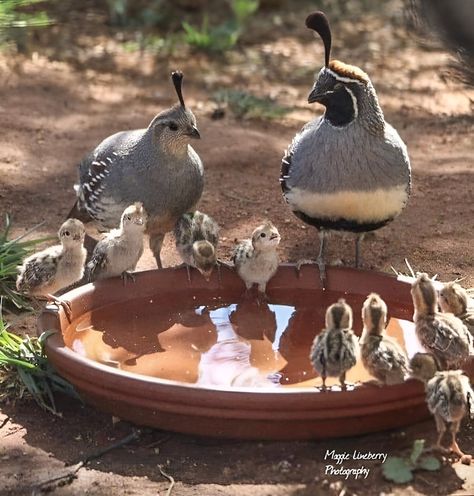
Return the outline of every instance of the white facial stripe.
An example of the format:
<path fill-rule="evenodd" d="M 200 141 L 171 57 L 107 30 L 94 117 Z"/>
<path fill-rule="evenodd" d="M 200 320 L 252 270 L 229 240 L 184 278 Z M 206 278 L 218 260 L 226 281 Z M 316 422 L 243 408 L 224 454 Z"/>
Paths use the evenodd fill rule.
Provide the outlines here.
<path fill-rule="evenodd" d="M 358 114 L 358 109 L 357 100 L 352 90 L 346 86 L 344 87 L 347 92 L 348 92 L 352 99 L 354 111 L 354 118 L 357 118 Z"/>
<path fill-rule="evenodd" d="M 354 78 L 344 77 L 339 75 L 330 69 L 326 67 L 325 70 L 337 80 L 342 82 L 349 83 L 355 83 L 361 85 L 365 84 L 363 83 L 359 80 Z"/>

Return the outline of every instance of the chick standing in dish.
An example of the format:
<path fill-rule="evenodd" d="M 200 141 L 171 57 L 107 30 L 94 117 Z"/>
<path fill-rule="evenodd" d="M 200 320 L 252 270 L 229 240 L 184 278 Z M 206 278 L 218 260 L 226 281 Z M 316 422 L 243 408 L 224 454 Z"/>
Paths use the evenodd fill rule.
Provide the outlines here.
<path fill-rule="evenodd" d="M 450 282 L 444 284 L 439 294 L 439 304 L 442 312 L 452 313 L 461 320 L 468 329 L 473 337 L 474 335 L 474 302 L 465 289 L 456 282 Z"/>

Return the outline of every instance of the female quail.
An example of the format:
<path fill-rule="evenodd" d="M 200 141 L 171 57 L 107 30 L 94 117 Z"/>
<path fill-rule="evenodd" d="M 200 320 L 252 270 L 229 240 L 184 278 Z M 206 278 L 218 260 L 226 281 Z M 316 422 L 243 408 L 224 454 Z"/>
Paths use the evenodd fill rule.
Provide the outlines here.
<path fill-rule="evenodd" d="M 173 72 L 172 78 L 180 103 L 158 114 L 145 129 L 118 132 L 102 141 L 80 164 L 80 183 L 77 187 L 77 201 L 69 216 L 80 216 L 85 221 L 96 220 L 102 227 L 111 228 L 117 225 L 125 208 L 137 201 L 142 202 L 148 214 L 147 232 L 150 237 L 150 245 L 158 265 L 162 266 L 160 255 L 161 247 L 165 233 L 172 230 L 177 220 L 183 213 L 193 210 L 201 197 L 203 186 L 203 168 L 201 160 L 189 143 L 190 140 L 200 138 L 194 114 L 185 105 L 181 90 L 183 75 L 179 72 Z"/>
<path fill-rule="evenodd" d="M 375 90 L 367 74 L 357 67 L 335 60 L 330 61 L 331 33 L 326 16 L 320 11 L 307 16 L 306 26 L 316 31 L 322 38 L 325 48 L 325 65 L 320 71 L 308 98 L 309 103 L 318 102 L 326 107 L 324 115 L 306 124 L 293 140 L 282 161 L 280 182 L 285 199 L 296 216 L 319 230 L 320 249 L 317 261 L 322 282 L 325 278 L 324 251 L 324 237 L 327 230 L 337 230 L 357 233 L 356 244 L 356 267 L 359 263 L 359 242 L 363 233 L 381 228 L 394 219 L 403 210 L 410 193 L 410 165 L 406 147 L 395 129 L 385 121 Z"/>

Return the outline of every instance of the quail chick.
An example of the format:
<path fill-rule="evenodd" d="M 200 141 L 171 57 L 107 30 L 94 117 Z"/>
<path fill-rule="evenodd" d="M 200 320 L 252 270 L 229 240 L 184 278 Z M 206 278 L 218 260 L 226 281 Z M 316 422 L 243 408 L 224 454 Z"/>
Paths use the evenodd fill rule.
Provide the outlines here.
<path fill-rule="evenodd" d="M 266 285 L 276 272 L 279 264 L 279 258 L 277 250 L 281 237 L 276 227 L 271 222 L 267 222 L 257 227 L 253 232 L 251 239 L 247 239 L 238 244 L 233 253 L 233 261 L 238 274 L 243 280 L 248 291 L 254 284 L 258 284 L 258 290 L 261 295 L 265 295 Z"/>
<path fill-rule="evenodd" d="M 422 272 L 412 285 L 411 292 L 415 311 L 414 316 L 415 329 L 418 339 L 425 348 L 435 356 L 443 369 L 453 369 L 461 367 L 473 352 L 473 338 L 461 320 L 452 314 L 448 313 L 441 313 L 437 311 L 437 293 L 433 283 L 426 274 Z"/>
<path fill-rule="evenodd" d="M 83 245 L 85 233 L 84 225 L 78 219 L 69 219 L 59 228 L 58 235 L 61 244 L 47 248 L 26 258 L 20 267 L 16 283 L 17 289 L 28 294 L 33 297 L 51 300 L 63 307 L 68 315 L 70 315 L 70 308 L 69 303 L 54 296 L 56 292 L 68 287 L 80 280 L 83 276 L 87 252 Z"/>
<path fill-rule="evenodd" d="M 468 377 L 460 370 L 438 371 L 438 365 L 434 356 L 427 353 L 416 353 L 410 363 L 413 376 L 425 383 L 426 397 L 428 408 L 435 418 L 438 436 L 435 448 L 445 451 L 441 443 L 444 434 L 448 427 L 451 434 L 451 444 L 449 449 L 460 457 L 463 463 L 470 464 L 472 456 L 464 454 L 459 447 L 456 440 L 456 435 L 459 430 L 461 421 L 468 412 L 471 418 L 474 418 L 474 392 L 471 387 Z"/>
<path fill-rule="evenodd" d="M 185 105 L 181 89 L 183 75 L 179 72 L 173 72 L 172 78 L 180 103 L 158 114 L 145 129 L 118 132 L 102 141 L 80 164 L 80 183 L 76 187 L 77 201 L 69 216 L 79 216 L 84 222 L 95 220 L 101 228 L 111 228 L 117 226 L 125 208 L 137 201 L 142 202 L 149 217 L 147 224 L 147 232 L 150 237 L 150 246 L 157 262 L 158 267 L 162 267 L 160 255 L 161 247 L 165 233 L 173 229 L 178 218 L 185 213 L 194 209 L 201 196 L 203 188 L 203 168 L 201 160 L 189 143 L 192 140 L 200 138 L 194 114 Z"/>
<path fill-rule="evenodd" d="M 120 227 L 109 232 L 103 239 L 99 241 L 94 250 L 90 261 L 88 262 L 86 271 L 89 281 L 99 280 L 121 275 L 125 282 L 127 276 L 131 276 L 130 272 L 134 270 L 143 252 L 143 240 L 147 217 L 142 204 L 138 202 L 125 209 L 122 215 L 120 223 Z"/>
<path fill-rule="evenodd" d="M 385 334 L 386 321 L 387 317 L 387 307 L 385 303 L 379 295 L 372 293 L 367 298 L 364 303 L 362 310 L 362 318 L 364 326 L 361 341 L 361 356 L 363 364 L 370 374 L 382 383 L 389 385 L 398 384 L 403 382 L 408 372 L 408 359 L 405 352 L 396 340 Z"/>
<path fill-rule="evenodd" d="M 183 261 L 188 269 L 188 279 L 190 282 L 190 277 L 189 266 L 196 268 L 204 276 L 206 280 L 209 280 L 214 267 L 217 263 L 217 248 L 219 240 L 219 227 L 215 221 L 210 216 L 196 210 L 194 213 L 188 213 L 183 215 L 179 218 L 175 228 L 176 247 Z"/>
<path fill-rule="evenodd" d="M 315 370 L 321 375 L 323 382 L 323 389 L 326 390 L 326 377 L 339 377 L 342 389 L 346 390 L 345 378 L 346 372 L 356 364 L 359 347 L 357 339 L 352 330 L 352 309 L 342 298 L 336 303 L 332 304 L 326 311 L 326 328 L 319 334 L 314 339 L 310 353 L 310 360 Z"/>
<path fill-rule="evenodd" d="M 320 248 L 317 260 L 322 282 L 325 278 L 324 249 L 326 232 L 331 230 L 346 231 L 357 234 L 355 264 L 359 266 L 359 244 L 363 233 L 381 228 L 398 216 L 406 205 L 410 193 L 411 173 L 406 146 L 394 128 L 386 122 L 374 88 L 368 75 L 359 68 L 336 60 L 330 60 L 331 36 L 328 20 L 321 11 L 307 16 L 306 26 L 319 34 L 325 45 L 325 65 L 316 76 L 316 80 L 308 98 L 309 103 L 319 103 L 326 107 L 324 115 L 307 123 L 292 141 L 282 161 L 280 181 L 284 197 L 294 214 L 306 223 L 319 230 Z"/>
<path fill-rule="evenodd" d="M 457 317 L 461 320 L 468 329 L 473 337 L 474 335 L 474 302 L 465 289 L 455 282 L 448 282 L 450 283 L 445 283 L 439 293 L 439 305 L 442 311 L 454 314 Z"/>

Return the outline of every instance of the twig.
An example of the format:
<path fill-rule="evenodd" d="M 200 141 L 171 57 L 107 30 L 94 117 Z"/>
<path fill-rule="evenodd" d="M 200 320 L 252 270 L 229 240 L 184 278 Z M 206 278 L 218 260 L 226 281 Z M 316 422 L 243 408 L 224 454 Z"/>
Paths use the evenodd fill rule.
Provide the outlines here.
<path fill-rule="evenodd" d="M 170 482 L 170 486 L 168 488 L 167 492 L 165 496 L 170 496 L 173 488 L 175 484 L 175 481 L 173 477 L 165 472 L 163 470 L 161 466 L 162 465 L 158 465 L 158 468 L 162 476 L 166 478 Z"/>
<path fill-rule="evenodd" d="M 0 430 L 1 429 L 7 424 L 10 419 L 11 418 L 7 416 L 3 421 L 0 426 Z"/>
<path fill-rule="evenodd" d="M 169 435 L 167 435 L 145 446 L 144 447 L 144 448 L 149 449 L 153 448 L 162 444 L 168 441 L 173 436 Z"/>
<path fill-rule="evenodd" d="M 56 477 L 48 479 L 42 482 L 37 486 L 33 488 L 32 496 L 35 496 L 53 490 L 54 488 L 69 484 L 77 477 L 77 473 L 81 468 L 85 466 L 90 462 L 117 448 L 121 447 L 135 440 L 139 439 L 142 433 L 139 429 L 134 429 L 130 434 L 118 441 L 88 456 L 74 465 L 70 466 L 71 468 L 66 474 Z"/>
<path fill-rule="evenodd" d="M 233 193 L 226 192 L 222 192 L 221 195 L 232 200 L 239 201 L 242 203 L 248 203 L 261 204 L 262 202 L 263 201 L 256 200 L 249 198 L 232 194 Z"/>

